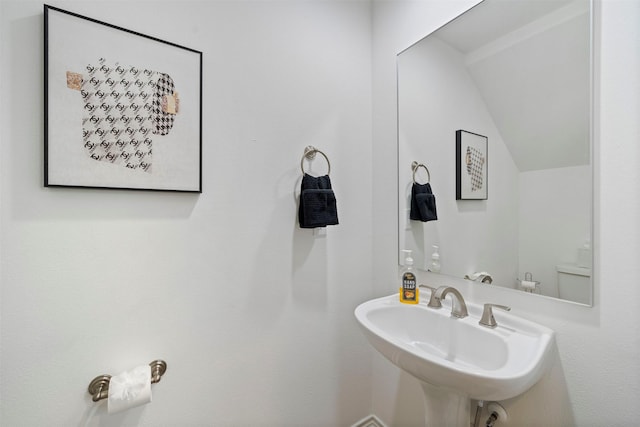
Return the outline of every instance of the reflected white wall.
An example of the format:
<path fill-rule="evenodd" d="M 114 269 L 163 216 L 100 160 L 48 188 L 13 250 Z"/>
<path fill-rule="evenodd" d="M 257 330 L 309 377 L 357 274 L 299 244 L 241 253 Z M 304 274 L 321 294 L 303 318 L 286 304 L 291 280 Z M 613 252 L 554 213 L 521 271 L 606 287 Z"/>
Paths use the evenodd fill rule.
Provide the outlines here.
<path fill-rule="evenodd" d="M 399 187 L 400 249 L 413 249 L 416 264 L 425 269 L 429 265 L 433 245 L 439 246 L 441 270 L 445 274 L 461 277 L 483 271 L 490 272 L 496 284 L 514 288 L 518 265 L 518 199 L 519 191 L 518 170 L 482 97 L 468 71 L 462 54 L 437 38 L 426 38 L 398 56 Z M 456 200 L 456 132 L 460 129 L 488 137 L 487 185 L 488 200 Z M 436 199 L 438 220 L 425 223 L 418 221 L 407 221 L 412 179 L 412 161 L 425 164 L 430 173 L 431 185 Z M 426 174 L 422 173 L 418 180 L 421 184 L 426 181 Z"/>

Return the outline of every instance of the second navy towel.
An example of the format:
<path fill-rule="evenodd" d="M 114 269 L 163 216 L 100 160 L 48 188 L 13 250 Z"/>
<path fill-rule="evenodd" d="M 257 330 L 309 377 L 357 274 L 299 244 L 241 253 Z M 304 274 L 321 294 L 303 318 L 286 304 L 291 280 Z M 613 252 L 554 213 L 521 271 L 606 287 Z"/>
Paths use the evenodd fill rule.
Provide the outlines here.
<path fill-rule="evenodd" d="M 414 183 L 412 188 L 411 199 L 410 220 L 418 220 L 424 222 L 435 220 L 437 220 L 436 201 L 429 183 L 421 184 Z"/>

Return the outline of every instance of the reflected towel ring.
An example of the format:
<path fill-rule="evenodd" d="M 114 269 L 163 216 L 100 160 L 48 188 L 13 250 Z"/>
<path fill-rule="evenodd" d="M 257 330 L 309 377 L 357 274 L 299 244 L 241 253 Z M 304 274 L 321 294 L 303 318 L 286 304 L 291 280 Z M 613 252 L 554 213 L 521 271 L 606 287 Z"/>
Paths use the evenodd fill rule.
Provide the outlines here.
<path fill-rule="evenodd" d="M 416 174 L 417 170 L 421 167 L 424 168 L 427 173 L 427 183 L 430 183 L 430 173 L 427 167 L 423 164 L 413 161 L 411 165 L 413 173 L 413 183 L 416 183 Z"/>
<path fill-rule="evenodd" d="M 304 160 L 305 158 L 310 161 L 315 159 L 316 152 L 320 154 L 324 157 L 326 161 L 328 166 L 328 170 L 327 175 L 331 174 L 330 173 L 331 167 L 330 162 L 326 154 L 316 148 L 312 146 L 307 146 L 304 151 L 304 153 L 300 164 L 303 175 L 306 173 L 304 169 Z"/>

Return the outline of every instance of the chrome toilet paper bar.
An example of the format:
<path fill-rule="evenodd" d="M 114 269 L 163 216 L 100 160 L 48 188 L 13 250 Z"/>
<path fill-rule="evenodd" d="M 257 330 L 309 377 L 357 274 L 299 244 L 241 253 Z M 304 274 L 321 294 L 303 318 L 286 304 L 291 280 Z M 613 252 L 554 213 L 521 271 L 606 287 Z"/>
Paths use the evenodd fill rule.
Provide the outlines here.
<path fill-rule="evenodd" d="M 92 397 L 93 402 L 97 402 L 108 397 L 109 383 L 110 383 L 111 375 L 100 375 L 92 380 L 88 387 L 88 392 Z M 166 372 L 167 366 L 166 362 L 162 360 L 154 360 L 149 364 L 151 368 L 151 383 L 158 383 L 165 372 Z"/>

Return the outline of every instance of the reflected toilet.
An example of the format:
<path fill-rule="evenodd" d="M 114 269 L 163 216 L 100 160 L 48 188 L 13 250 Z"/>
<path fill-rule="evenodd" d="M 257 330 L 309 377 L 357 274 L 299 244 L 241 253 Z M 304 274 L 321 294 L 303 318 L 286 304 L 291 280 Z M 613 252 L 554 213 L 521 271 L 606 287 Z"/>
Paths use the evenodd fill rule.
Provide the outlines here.
<path fill-rule="evenodd" d="M 559 297 L 563 299 L 580 303 L 587 304 L 591 304 L 591 268 L 581 267 L 573 264 L 556 265 Z"/>

